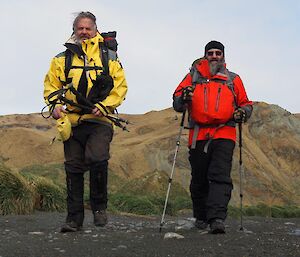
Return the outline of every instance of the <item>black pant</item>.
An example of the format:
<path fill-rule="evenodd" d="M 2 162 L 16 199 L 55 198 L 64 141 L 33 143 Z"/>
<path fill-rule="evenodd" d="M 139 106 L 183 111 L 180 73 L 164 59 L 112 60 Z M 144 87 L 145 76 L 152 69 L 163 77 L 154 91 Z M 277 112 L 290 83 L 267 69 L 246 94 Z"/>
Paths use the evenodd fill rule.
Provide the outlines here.
<path fill-rule="evenodd" d="M 212 220 L 217 218 L 225 220 L 227 213 L 227 209 L 228 203 L 231 197 L 231 192 L 233 188 L 232 181 L 230 175 L 232 164 L 232 159 L 235 142 L 228 139 L 214 139 L 209 145 L 207 154 L 203 152 L 204 147 L 208 140 L 203 140 L 197 141 L 196 148 L 189 151 L 189 159 L 191 166 L 191 173 L 192 177 L 190 185 L 190 189 L 193 206 L 194 217 L 209 222 Z"/>
<path fill-rule="evenodd" d="M 67 222 L 74 221 L 80 226 L 82 225 L 84 217 L 84 172 L 90 169 L 90 202 L 92 211 L 103 210 L 107 208 L 107 177 L 109 153 L 109 147 L 113 134 L 112 128 L 106 125 L 86 122 L 72 129 L 73 134 L 71 138 L 64 143 L 66 177 L 67 187 L 67 209 L 68 211 Z"/>
<path fill-rule="evenodd" d="M 84 173 L 76 173 L 66 172 L 67 192 L 67 209 L 68 211 L 67 222 L 74 221 L 80 226 L 82 226 L 84 218 Z M 108 162 L 104 160 L 103 162 L 94 167 L 90 168 L 90 204 L 93 211 L 101 210 L 105 210 L 107 207 L 107 170 Z"/>

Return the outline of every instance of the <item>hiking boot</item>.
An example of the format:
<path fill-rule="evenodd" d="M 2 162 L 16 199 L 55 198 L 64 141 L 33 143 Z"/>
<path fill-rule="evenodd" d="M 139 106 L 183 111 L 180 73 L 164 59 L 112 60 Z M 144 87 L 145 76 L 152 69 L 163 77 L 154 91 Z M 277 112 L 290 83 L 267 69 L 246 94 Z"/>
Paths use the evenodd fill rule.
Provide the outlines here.
<path fill-rule="evenodd" d="M 225 232 L 225 226 L 223 220 L 219 219 L 216 219 L 211 222 L 210 223 L 210 233 L 213 234 L 224 234 Z"/>
<path fill-rule="evenodd" d="M 60 231 L 61 233 L 74 232 L 79 231 L 81 228 L 81 226 L 78 226 L 76 222 L 72 221 L 68 222 L 67 222 L 61 227 L 61 231 Z"/>
<path fill-rule="evenodd" d="M 206 221 L 198 219 L 197 218 L 194 224 L 197 229 L 203 230 L 207 228 L 208 227 L 208 223 Z"/>
<path fill-rule="evenodd" d="M 100 211 L 95 211 L 94 214 L 94 222 L 95 226 L 100 226 L 102 227 L 106 225 L 107 223 L 107 215 L 105 210 L 98 210 Z"/>

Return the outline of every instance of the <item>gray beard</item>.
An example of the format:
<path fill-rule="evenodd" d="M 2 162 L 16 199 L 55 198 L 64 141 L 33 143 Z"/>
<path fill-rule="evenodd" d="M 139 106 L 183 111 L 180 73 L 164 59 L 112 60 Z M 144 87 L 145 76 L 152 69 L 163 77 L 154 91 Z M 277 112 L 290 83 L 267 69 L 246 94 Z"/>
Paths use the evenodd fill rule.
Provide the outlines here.
<path fill-rule="evenodd" d="M 216 75 L 219 71 L 220 72 L 224 65 L 224 59 L 219 61 L 216 63 L 209 62 L 211 63 L 209 63 L 210 73 L 212 76 Z"/>
<path fill-rule="evenodd" d="M 82 43 L 82 40 L 79 38 L 75 37 L 75 44 L 79 45 L 80 47 Z"/>

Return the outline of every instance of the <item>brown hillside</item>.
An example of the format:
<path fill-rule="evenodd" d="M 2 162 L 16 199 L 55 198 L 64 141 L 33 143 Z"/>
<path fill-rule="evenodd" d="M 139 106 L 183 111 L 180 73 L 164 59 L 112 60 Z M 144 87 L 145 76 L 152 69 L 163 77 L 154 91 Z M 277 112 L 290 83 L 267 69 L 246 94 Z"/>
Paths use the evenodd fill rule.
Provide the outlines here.
<path fill-rule="evenodd" d="M 269 204 L 300 204 L 300 190 L 298 189 L 300 169 L 300 116 L 292 114 L 277 106 L 264 103 L 256 103 L 254 109 L 254 113 L 248 124 L 243 126 L 243 159 L 245 175 L 244 180 L 244 199 L 246 204 L 255 204 L 262 202 Z M 128 126 L 130 132 L 126 132 L 116 129 L 111 151 L 110 169 L 117 175 L 130 180 L 135 179 L 155 171 L 170 173 L 174 154 L 181 116 L 170 108 L 162 111 L 152 111 L 142 115 L 120 115 L 130 120 L 133 124 Z M 10 168 L 19 169 L 37 164 L 42 165 L 63 162 L 63 150 L 60 142 L 49 145 L 50 141 L 56 135 L 55 122 L 51 119 L 45 120 L 38 114 L 31 114 L 27 115 L 14 115 L 0 116 L 0 159 Z M 187 158 L 187 137 L 188 131 L 184 130 L 180 148 L 177 159 L 174 179 L 188 190 L 190 176 L 189 165 Z M 239 180 L 238 147 L 236 149 L 232 173 L 235 186 L 233 194 L 232 204 L 237 204 L 239 200 L 239 194 L 238 190 Z"/>

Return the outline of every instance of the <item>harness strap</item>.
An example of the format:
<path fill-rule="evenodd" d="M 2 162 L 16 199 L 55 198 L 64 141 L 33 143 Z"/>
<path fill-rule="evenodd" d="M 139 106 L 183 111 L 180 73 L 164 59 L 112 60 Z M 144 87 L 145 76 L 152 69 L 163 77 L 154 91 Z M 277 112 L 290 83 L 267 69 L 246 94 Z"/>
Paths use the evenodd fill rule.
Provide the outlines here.
<path fill-rule="evenodd" d="M 103 70 L 103 67 L 97 66 L 71 66 L 72 69 L 83 69 L 84 71 L 97 70 Z"/>
<path fill-rule="evenodd" d="M 203 152 L 206 153 L 208 152 L 208 148 L 213 139 L 214 136 L 219 128 L 226 126 L 226 124 L 220 124 L 215 130 L 214 132 L 209 138 L 204 147 Z"/>
<path fill-rule="evenodd" d="M 103 43 L 105 42 L 100 42 L 99 45 L 100 52 L 101 58 L 103 65 L 103 74 L 105 75 L 109 75 L 109 71 L 108 60 L 109 62 L 108 50 L 107 46 Z"/>
<path fill-rule="evenodd" d="M 191 149 L 195 149 L 196 145 L 197 138 L 199 131 L 199 124 L 195 124 L 194 129 L 194 131 L 192 141 Z"/>
<path fill-rule="evenodd" d="M 207 153 L 209 144 L 210 144 L 218 129 L 219 129 L 226 126 L 235 127 L 235 123 L 233 121 L 229 121 L 223 124 L 209 125 L 197 123 L 194 124 L 194 131 L 192 139 L 191 149 L 195 149 L 198 135 L 201 128 L 215 128 L 215 130 L 213 134 L 208 137 L 208 140 L 204 147 L 203 153 Z"/>
<path fill-rule="evenodd" d="M 66 49 L 65 52 L 65 71 L 64 69 L 65 76 L 66 82 L 65 80 L 65 85 L 71 83 L 71 79 L 68 79 L 68 76 L 71 69 L 83 69 L 83 73 L 92 70 L 102 70 L 104 75 L 109 75 L 109 64 L 108 66 L 109 59 L 115 60 L 116 59 L 116 53 L 112 50 L 108 49 L 108 48 L 104 42 L 99 42 L 100 56 L 101 62 L 102 60 L 103 67 L 97 66 L 80 66 L 72 65 L 74 54 L 70 49 Z M 112 54 L 113 51 L 115 54 Z"/>

